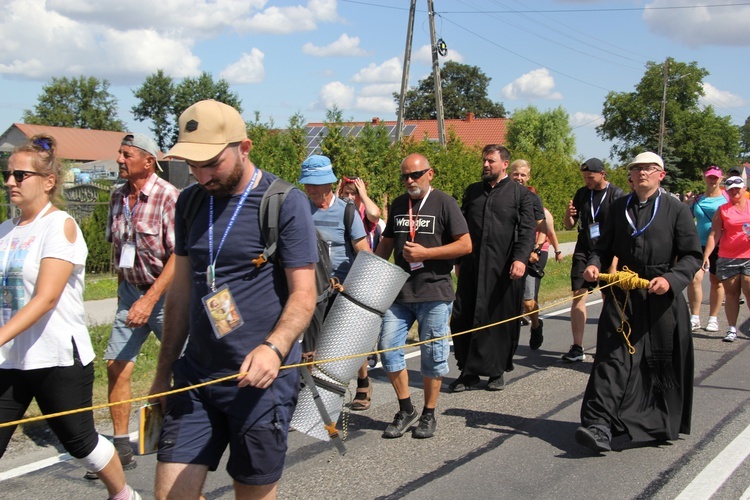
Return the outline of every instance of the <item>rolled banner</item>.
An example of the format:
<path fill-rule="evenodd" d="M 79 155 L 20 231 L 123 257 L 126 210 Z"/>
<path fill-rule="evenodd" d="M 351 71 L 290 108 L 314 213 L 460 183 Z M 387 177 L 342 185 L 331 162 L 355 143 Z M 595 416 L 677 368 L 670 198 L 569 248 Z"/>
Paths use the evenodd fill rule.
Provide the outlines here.
<path fill-rule="evenodd" d="M 332 420 L 336 422 L 343 408 L 343 398 L 349 384 L 366 358 L 366 353 L 371 352 L 377 343 L 382 324 L 382 317 L 398 295 L 409 275 L 399 267 L 369 252 L 359 252 L 343 284 L 345 290 L 338 294 L 323 324 L 317 345 L 315 359 L 324 362 L 314 365 L 312 372 L 320 396 Z M 297 406 L 291 424 L 294 429 L 321 440 L 328 441 L 329 436 L 310 390 L 303 386 L 300 392 Z M 324 361 L 359 354 L 363 355 L 354 358 L 329 362 Z"/>

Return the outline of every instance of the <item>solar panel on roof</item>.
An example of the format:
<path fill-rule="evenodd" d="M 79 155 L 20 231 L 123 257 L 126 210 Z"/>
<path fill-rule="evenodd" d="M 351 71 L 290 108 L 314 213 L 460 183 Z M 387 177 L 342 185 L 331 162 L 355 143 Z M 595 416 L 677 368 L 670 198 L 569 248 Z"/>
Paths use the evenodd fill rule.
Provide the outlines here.
<path fill-rule="evenodd" d="M 416 129 L 416 125 L 406 125 L 403 130 L 403 135 L 406 136 L 411 136 L 415 129 Z"/>

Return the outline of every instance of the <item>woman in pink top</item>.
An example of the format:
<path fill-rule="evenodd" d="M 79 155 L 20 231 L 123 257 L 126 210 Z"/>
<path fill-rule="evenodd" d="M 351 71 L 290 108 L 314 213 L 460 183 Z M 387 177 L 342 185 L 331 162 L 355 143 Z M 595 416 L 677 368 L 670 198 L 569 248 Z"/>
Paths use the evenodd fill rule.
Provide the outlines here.
<path fill-rule="evenodd" d="M 714 215 L 704 254 L 704 269 L 708 268 L 709 257 L 715 246 L 720 241 L 717 263 L 717 275 L 722 281 L 725 291 L 725 310 L 730 329 L 723 340 L 732 343 L 737 337 L 736 326 L 740 304 L 740 293 L 743 293 L 750 308 L 750 203 L 746 196 L 747 189 L 741 177 L 734 176 L 728 178 L 724 184 L 730 201 L 719 208 Z"/>

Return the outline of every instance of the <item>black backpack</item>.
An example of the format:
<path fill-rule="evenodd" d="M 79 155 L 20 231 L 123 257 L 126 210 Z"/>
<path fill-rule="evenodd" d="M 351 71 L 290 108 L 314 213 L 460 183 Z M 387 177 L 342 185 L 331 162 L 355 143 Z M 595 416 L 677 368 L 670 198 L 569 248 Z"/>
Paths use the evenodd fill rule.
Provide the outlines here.
<path fill-rule="evenodd" d="M 316 229 L 318 256 L 318 261 L 315 265 L 316 287 L 317 294 L 316 305 L 310 324 L 303 336 L 302 348 L 305 353 L 314 351 L 328 308 L 329 302 L 335 290 L 342 289 L 337 279 L 331 277 L 333 270 L 327 243 Z M 279 234 L 279 217 L 281 206 L 289 193 L 295 186 L 287 181 L 277 178 L 271 184 L 263 195 L 260 206 L 259 215 L 261 230 L 266 245 L 261 254 L 251 261 L 257 268 L 268 262 L 278 263 L 279 259 L 276 253 Z M 184 215 L 185 223 L 185 235 L 189 234 L 190 226 L 203 200 L 207 194 L 206 190 L 196 185 L 189 195 Z M 345 231 L 347 241 L 351 241 L 350 234 L 355 208 L 350 201 L 345 210 Z"/>

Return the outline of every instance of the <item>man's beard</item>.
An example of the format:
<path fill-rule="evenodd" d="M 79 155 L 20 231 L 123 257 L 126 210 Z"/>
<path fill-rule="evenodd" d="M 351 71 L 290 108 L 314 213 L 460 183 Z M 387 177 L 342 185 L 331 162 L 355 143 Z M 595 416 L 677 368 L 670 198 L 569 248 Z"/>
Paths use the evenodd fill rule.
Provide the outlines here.
<path fill-rule="evenodd" d="M 202 186 L 213 196 L 218 197 L 228 197 L 232 195 L 238 186 L 240 182 L 244 172 L 241 160 L 238 156 L 232 171 L 225 180 L 221 181 L 221 180 L 214 179 Z"/>
<path fill-rule="evenodd" d="M 496 172 L 489 172 L 485 174 L 482 174 L 481 179 L 486 182 L 494 182 L 498 180 L 500 176 L 500 172 L 494 173 Z"/>
<path fill-rule="evenodd" d="M 413 198 L 420 198 L 424 191 L 422 190 L 420 186 L 416 185 L 412 187 L 408 187 L 407 190 L 408 194 Z"/>

